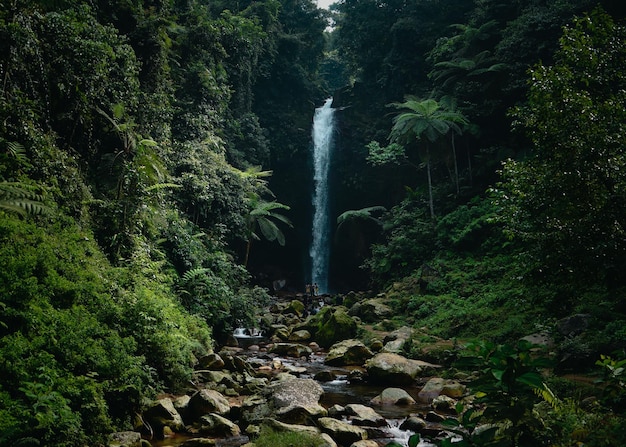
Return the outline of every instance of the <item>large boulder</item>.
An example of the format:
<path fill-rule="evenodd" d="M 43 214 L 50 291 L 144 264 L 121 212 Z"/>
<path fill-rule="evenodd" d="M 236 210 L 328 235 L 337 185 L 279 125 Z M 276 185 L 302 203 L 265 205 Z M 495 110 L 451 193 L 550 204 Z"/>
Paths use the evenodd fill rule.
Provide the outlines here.
<path fill-rule="evenodd" d="M 385 388 L 380 394 L 375 397 L 371 399 L 370 403 L 374 405 L 412 405 L 416 403 L 415 399 L 403 389 L 399 388 Z"/>
<path fill-rule="evenodd" d="M 220 415 L 227 415 L 230 411 L 230 406 L 227 398 L 217 391 L 207 389 L 203 389 L 192 395 L 187 408 L 188 414 L 191 420 L 194 421 L 199 420 L 201 416 L 211 413 L 216 413 Z"/>
<path fill-rule="evenodd" d="M 374 355 L 370 349 L 364 345 L 361 341 L 353 339 L 348 339 L 334 344 L 330 349 L 325 359 L 325 364 L 334 366 L 357 365 L 362 365 L 370 358 Z"/>
<path fill-rule="evenodd" d="M 317 324 L 317 329 L 315 332 L 315 337 L 318 344 L 325 348 L 332 346 L 336 342 L 352 338 L 356 335 L 357 329 L 357 324 L 355 320 L 347 314 L 346 309 L 342 307 L 334 307 L 326 306 L 314 317 Z"/>
<path fill-rule="evenodd" d="M 274 383 L 268 387 L 268 392 L 271 396 L 271 402 L 277 419 L 284 422 L 295 424 L 303 424 L 311 420 L 327 414 L 327 410 L 318 403 L 324 391 L 320 385 L 315 380 L 309 379 L 299 379 L 295 378 L 290 380 L 286 380 Z"/>
<path fill-rule="evenodd" d="M 362 428 L 333 418 L 323 417 L 318 420 L 318 425 L 324 433 L 329 434 L 339 445 L 348 446 L 355 442 L 367 439 L 367 431 Z"/>
<path fill-rule="evenodd" d="M 388 353 L 378 353 L 364 364 L 368 374 L 368 380 L 372 382 L 387 385 L 397 385 L 402 386 L 407 385 L 411 385 L 426 367 L 434 367 L 434 365 L 421 361 L 408 359 L 398 354 Z"/>
<path fill-rule="evenodd" d="M 143 419 L 155 428 L 169 427 L 171 429 L 175 431 L 181 431 L 184 427 L 183 419 L 175 408 L 171 399 L 169 398 L 164 398 L 156 401 L 143 413 Z"/>

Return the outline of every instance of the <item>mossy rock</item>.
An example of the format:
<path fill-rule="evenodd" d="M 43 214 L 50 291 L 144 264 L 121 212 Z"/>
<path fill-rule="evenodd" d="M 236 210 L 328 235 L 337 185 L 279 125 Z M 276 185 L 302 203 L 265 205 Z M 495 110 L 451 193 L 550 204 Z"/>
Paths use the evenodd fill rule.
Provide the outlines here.
<path fill-rule="evenodd" d="M 316 340 L 320 346 L 327 348 L 339 341 L 354 338 L 357 332 L 357 324 L 355 320 L 347 314 L 346 310 L 342 307 L 330 308 L 324 313 L 320 319 L 318 329 L 316 332 Z"/>

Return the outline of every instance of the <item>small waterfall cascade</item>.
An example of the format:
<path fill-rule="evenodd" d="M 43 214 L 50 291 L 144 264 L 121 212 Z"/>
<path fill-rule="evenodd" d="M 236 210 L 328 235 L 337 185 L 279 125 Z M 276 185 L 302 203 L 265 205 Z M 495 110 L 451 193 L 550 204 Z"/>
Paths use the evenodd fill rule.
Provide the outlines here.
<path fill-rule="evenodd" d="M 313 147 L 314 175 L 313 208 L 312 241 L 310 250 L 311 266 L 311 283 L 318 285 L 319 293 L 328 293 L 328 279 L 330 255 L 330 231 L 329 198 L 329 183 L 328 179 L 333 142 L 334 126 L 334 110 L 331 106 L 334 99 L 330 98 L 325 101 L 323 106 L 316 109 L 313 121 L 312 135 Z"/>

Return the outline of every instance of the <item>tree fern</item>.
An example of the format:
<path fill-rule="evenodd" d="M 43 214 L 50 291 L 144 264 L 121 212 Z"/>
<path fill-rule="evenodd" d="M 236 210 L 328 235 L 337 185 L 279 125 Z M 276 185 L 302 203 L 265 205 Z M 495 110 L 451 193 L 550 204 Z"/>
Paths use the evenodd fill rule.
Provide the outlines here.
<path fill-rule="evenodd" d="M 36 192 L 37 188 L 34 186 L 19 182 L 6 182 L 0 182 L 0 209 L 9 212 L 15 213 L 23 216 L 27 215 L 50 214 L 50 209 L 43 202 L 44 198 L 42 194 Z"/>

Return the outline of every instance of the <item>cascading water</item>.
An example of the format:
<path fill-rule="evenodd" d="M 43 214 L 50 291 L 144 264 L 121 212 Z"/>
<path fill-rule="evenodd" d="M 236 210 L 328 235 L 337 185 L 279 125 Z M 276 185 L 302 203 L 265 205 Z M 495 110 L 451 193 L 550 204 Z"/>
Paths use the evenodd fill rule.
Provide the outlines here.
<path fill-rule="evenodd" d="M 310 252 L 312 270 L 311 275 L 311 282 L 318 285 L 319 294 L 328 292 L 328 278 L 330 254 L 329 184 L 328 178 L 333 141 L 334 125 L 334 110 L 331 106 L 334 99 L 330 98 L 325 101 L 323 106 L 316 109 L 313 122 L 312 136 L 313 144 L 314 176 L 313 209 L 312 242 Z"/>

